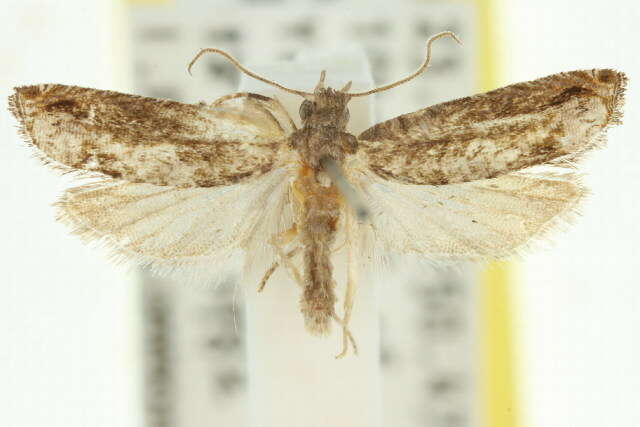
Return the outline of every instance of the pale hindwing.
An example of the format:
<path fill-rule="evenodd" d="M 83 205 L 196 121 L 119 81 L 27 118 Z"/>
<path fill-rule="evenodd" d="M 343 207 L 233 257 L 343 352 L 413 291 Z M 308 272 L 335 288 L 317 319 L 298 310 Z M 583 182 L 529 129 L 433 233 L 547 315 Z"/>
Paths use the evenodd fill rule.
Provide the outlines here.
<path fill-rule="evenodd" d="M 278 101 L 257 94 L 243 93 L 223 97 L 211 105 L 201 104 L 194 105 L 100 90 L 53 84 L 18 87 L 9 99 L 10 109 L 20 122 L 21 131 L 29 143 L 33 145 L 42 159 L 65 170 L 97 173 L 128 181 L 179 187 L 209 187 L 234 184 L 266 173 L 274 168 L 287 135 L 293 131 L 294 125 Z"/>
<path fill-rule="evenodd" d="M 380 179 L 370 172 L 352 175 L 353 184 L 361 191 L 372 211 L 370 222 L 360 224 L 361 240 L 368 242 L 367 256 L 376 258 L 388 252 L 404 254 L 416 253 L 432 259 L 479 260 L 512 255 L 529 246 L 531 242 L 572 218 L 576 211 L 578 203 L 585 193 L 576 176 L 567 174 L 561 177 L 552 175 L 507 174 L 497 178 L 466 183 L 440 186 L 425 186 L 399 184 Z"/>
<path fill-rule="evenodd" d="M 89 241 L 97 241 L 106 245 L 118 261 L 130 261 L 151 266 L 162 272 L 169 272 L 180 268 L 183 273 L 193 268 L 216 269 L 215 261 L 229 257 L 237 249 L 270 252 L 269 242 L 272 235 L 291 227 L 292 222 L 288 199 L 289 173 L 284 167 L 249 182 L 226 187 L 206 188 L 179 188 L 156 186 L 149 184 L 118 182 L 110 180 L 67 190 L 57 204 L 60 219 L 72 226 L 77 234 Z"/>
<path fill-rule="evenodd" d="M 608 127 L 620 122 L 626 78 L 623 73 L 610 70 L 590 70 L 561 73 L 536 80 L 512 85 L 486 93 L 439 104 L 377 124 L 359 135 L 359 155 L 372 171 L 384 179 L 409 184 L 444 185 L 490 178 L 545 163 L 572 163 L 587 151 L 604 144 L 604 133 Z"/>

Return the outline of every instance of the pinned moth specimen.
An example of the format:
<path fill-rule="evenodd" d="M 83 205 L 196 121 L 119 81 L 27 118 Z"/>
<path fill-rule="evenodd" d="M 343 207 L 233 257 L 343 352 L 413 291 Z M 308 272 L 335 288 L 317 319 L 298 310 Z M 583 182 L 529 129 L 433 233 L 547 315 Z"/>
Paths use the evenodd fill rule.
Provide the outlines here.
<path fill-rule="evenodd" d="M 338 91 L 324 85 L 324 72 L 312 93 L 288 88 L 249 71 L 225 51 L 203 48 L 189 66 L 205 53 L 217 53 L 229 59 L 241 72 L 302 98 L 299 112 L 302 125 L 299 129 L 278 100 L 253 93 L 235 93 L 206 104 L 192 105 L 101 90 L 51 84 L 18 87 L 9 99 L 10 109 L 20 123 L 20 131 L 41 159 L 59 169 L 90 177 L 89 183 L 67 190 L 57 204 L 60 218 L 85 240 L 105 242 L 119 260 L 131 260 L 163 272 L 176 270 L 186 272 L 215 267 L 239 251 L 245 252 L 247 265 L 262 265 L 261 291 L 276 268 L 284 268 L 301 290 L 300 310 L 309 333 L 326 336 L 335 321 L 343 331 L 343 355 L 355 343 L 348 329 L 357 268 L 368 262 L 380 262 L 389 253 L 418 254 L 432 260 L 480 260 L 513 255 L 574 213 L 585 191 L 574 171 L 576 161 L 590 150 L 604 145 L 606 129 L 620 122 L 626 78 L 622 72 L 606 69 L 565 72 L 432 106 L 379 123 L 356 136 L 346 132 L 349 100 L 389 89 L 419 76 L 429 65 L 432 41 L 447 36 L 459 41 L 452 32 L 442 32 L 428 39 L 425 59 L 416 72 L 396 82 L 362 92 L 350 92 L 350 82 Z M 348 258 L 344 312 L 338 316 L 332 257 L 340 255 Z"/>

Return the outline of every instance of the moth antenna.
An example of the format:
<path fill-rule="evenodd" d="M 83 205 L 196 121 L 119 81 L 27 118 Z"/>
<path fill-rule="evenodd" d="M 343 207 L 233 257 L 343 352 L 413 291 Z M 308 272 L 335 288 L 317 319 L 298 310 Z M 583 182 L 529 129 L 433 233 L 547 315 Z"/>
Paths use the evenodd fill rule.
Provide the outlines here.
<path fill-rule="evenodd" d="M 355 212 L 358 220 L 362 221 L 369 217 L 370 211 L 358 193 L 348 182 L 342 173 L 338 164 L 331 157 L 321 157 L 320 162 L 325 171 L 330 178 Z"/>
<path fill-rule="evenodd" d="M 225 51 L 217 48 L 202 48 L 196 55 L 188 65 L 187 70 L 191 76 L 191 70 L 193 66 L 202 55 L 209 53 L 213 53 L 221 55 L 231 62 L 237 69 L 255 79 L 293 94 L 305 97 L 308 96 L 312 96 L 313 94 L 308 92 L 300 91 L 288 88 L 273 81 L 259 75 L 243 67 L 238 60 Z"/>
<path fill-rule="evenodd" d="M 448 36 L 454 39 L 460 46 L 462 43 L 458 37 L 452 31 L 445 31 L 434 35 L 427 40 L 426 45 L 426 49 L 427 51 L 426 56 L 422 63 L 415 72 L 395 82 L 372 89 L 364 92 L 353 93 L 347 94 L 353 97 L 365 96 L 390 89 L 400 85 L 416 77 L 426 70 L 431 60 L 431 46 L 433 42 L 441 38 Z"/>
<path fill-rule="evenodd" d="M 350 81 L 345 84 L 345 86 L 339 91 L 344 93 L 346 92 L 350 89 L 352 85 L 352 81 Z"/>

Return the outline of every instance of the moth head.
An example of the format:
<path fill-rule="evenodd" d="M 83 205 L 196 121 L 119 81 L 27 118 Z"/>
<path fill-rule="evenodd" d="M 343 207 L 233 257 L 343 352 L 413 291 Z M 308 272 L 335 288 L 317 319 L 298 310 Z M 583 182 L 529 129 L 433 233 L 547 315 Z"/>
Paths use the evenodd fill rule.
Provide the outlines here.
<path fill-rule="evenodd" d="M 325 87 L 325 80 L 326 72 L 323 70 L 320 75 L 320 79 L 313 92 L 304 96 L 304 100 L 300 106 L 299 113 L 302 121 L 304 125 L 313 127 L 326 125 L 335 126 L 340 129 L 344 129 L 349 119 L 349 112 L 347 105 L 351 97 L 347 92 L 351 85 L 350 81 L 341 89 L 337 91 L 332 88 Z"/>

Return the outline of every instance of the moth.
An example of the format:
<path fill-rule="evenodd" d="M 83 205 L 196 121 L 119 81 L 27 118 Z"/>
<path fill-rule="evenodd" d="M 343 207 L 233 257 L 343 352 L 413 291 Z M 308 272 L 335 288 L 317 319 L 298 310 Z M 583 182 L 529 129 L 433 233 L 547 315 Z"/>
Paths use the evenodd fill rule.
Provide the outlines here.
<path fill-rule="evenodd" d="M 149 265 L 161 272 L 207 269 L 244 252 L 245 265 L 262 268 L 259 290 L 264 289 L 272 273 L 281 266 L 301 289 L 300 308 L 307 330 L 316 335 L 328 335 L 334 322 L 343 330 L 342 356 L 356 343 L 347 328 L 353 305 L 357 269 L 368 263 L 383 263 L 387 254 L 418 254 L 432 260 L 480 260 L 513 255 L 572 216 L 586 191 L 574 170 L 576 161 L 589 151 L 604 145 L 607 128 L 621 122 L 626 76 L 621 72 L 605 69 L 565 72 L 432 106 L 376 124 L 357 136 L 346 132 L 349 100 L 387 90 L 413 79 L 429 67 L 432 42 L 446 36 L 460 42 L 452 32 L 442 32 L 427 40 L 425 59 L 415 72 L 393 83 L 362 92 L 350 92 L 350 82 L 339 90 L 324 86 L 324 71 L 312 93 L 288 88 L 249 71 L 227 52 L 211 48 L 201 50 L 189 65 L 189 70 L 204 53 L 219 53 L 247 75 L 301 97 L 299 129 L 277 99 L 251 93 L 233 93 L 208 104 L 186 104 L 101 90 L 52 84 L 17 87 L 9 99 L 9 108 L 19 121 L 21 133 L 40 158 L 56 168 L 90 178 L 90 182 L 67 190 L 57 204 L 60 219 L 86 241 L 99 241 L 111 248 L 117 259 Z M 338 316 L 333 256 L 347 256 L 348 265 L 342 316 Z"/>

